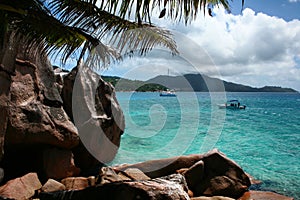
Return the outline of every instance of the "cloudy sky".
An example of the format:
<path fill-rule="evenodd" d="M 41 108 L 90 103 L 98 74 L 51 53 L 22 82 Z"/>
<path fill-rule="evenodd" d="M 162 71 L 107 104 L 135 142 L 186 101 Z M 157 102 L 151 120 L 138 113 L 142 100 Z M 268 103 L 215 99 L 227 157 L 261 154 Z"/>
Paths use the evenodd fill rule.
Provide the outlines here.
<path fill-rule="evenodd" d="M 126 59 L 123 62 L 112 65 L 109 69 L 101 72 L 102 74 L 120 76 L 135 79 L 145 80 L 161 74 L 178 75 L 188 73 L 203 73 L 210 76 L 221 78 L 225 80 L 257 87 L 261 87 L 266 85 L 290 87 L 300 91 L 300 0 L 246 0 L 244 9 L 241 13 L 241 0 L 233 0 L 231 14 L 226 13 L 223 8 L 215 8 L 213 11 L 213 17 L 199 15 L 197 19 L 187 26 L 181 23 L 175 23 L 168 20 L 160 19 L 152 19 L 156 25 L 172 30 L 180 53 L 179 55 L 174 57 L 166 50 L 157 48 L 145 57 Z"/>

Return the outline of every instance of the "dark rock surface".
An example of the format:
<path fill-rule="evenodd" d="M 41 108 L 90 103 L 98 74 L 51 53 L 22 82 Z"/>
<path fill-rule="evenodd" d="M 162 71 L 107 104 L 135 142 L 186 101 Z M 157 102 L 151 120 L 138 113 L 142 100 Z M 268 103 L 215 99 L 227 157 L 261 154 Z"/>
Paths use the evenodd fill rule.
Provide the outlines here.
<path fill-rule="evenodd" d="M 128 168 L 137 168 L 139 169 L 151 178 L 156 178 L 176 173 L 178 169 L 179 170 L 183 168 L 188 168 L 203 158 L 203 154 L 191 154 L 193 155 L 180 156 L 169 158 L 155 160 L 151 160 L 139 163 L 133 164 L 125 164 L 112 167 L 117 171 L 124 171 Z"/>
<path fill-rule="evenodd" d="M 30 172 L 37 172 L 41 175 L 46 175 L 43 171 L 44 166 L 43 151 L 50 147 L 55 147 L 65 149 L 71 149 L 79 144 L 79 138 L 77 130 L 62 107 L 63 103 L 59 93 L 55 85 L 55 81 L 52 67 L 46 57 L 42 55 L 33 53 L 29 55 L 27 54 L 18 53 L 17 57 L 14 61 L 14 76 L 6 77 L 9 82 L 2 84 L 3 76 L 0 80 L 1 81 L 0 90 L 9 95 L 0 95 L 0 107 L 5 109 L 0 114 L 0 125 L 1 133 L 6 140 L 0 140 L 1 149 L 5 150 L 2 156 L 2 161 L 0 165 L 4 169 L 5 175 L 4 180 L 6 181 L 13 178 L 18 177 Z M 24 49 L 20 46 L 16 51 L 22 52 Z"/>
<path fill-rule="evenodd" d="M 183 170 L 179 170 L 181 173 L 170 174 L 166 176 L 150 179 L 141 171 L 136 168 L 128 168 L 124 171 L 116 171 L 110 167 L 102 167 L 96 177 L 92 176 L 88 177 L 70 177 L 63 179 L 60 183 L 54 180 L 49 179 L 42 187 L 36 174 L 32 173 L 20 178 L 12 180 L 0 188 L 0 198 L 26 199 L 65 200 L 90 199 L 131 200 L 139 199 L 148 200 L 208 200 L 230 200 L 234 199 L 245 200 L 255 199 L 260 200 L 292 200 L 292 198 L 286 197 L 272 192 L 252 191 L 247 191 L 239 185 L 248 184 L 249 179 L 244 179 L 244 174 L 238 166 L 219 151 L 214 150 L 201 155 L 202 159 L 188 168 Z M 200 194 L 196 193 L 202 188 L 204 192 Z M 186 158 L 194 159 L 194 156 L 188 157 L 184 156 L 186 162 Z"/>
<path fill-rule="evenodd" d="M 29 172 L 37 172 L 45 182 L 49 177 L 57 179 L 79 175 L 79 168 L 83 172 L 92 168 L 99 168 L 101 162 L 106 162 L 113 159 L 118 149 L 124 128 L 124 119 L 123 114 L 115 97 L 114 89 L 111 85 L 106 83 L 96 74 L 89 70 L 78 76 L 77 84 L 83 86 L 76 95 L 88 101 L 81 104 L 73 102 L 76 106 L 89 109 L 80 116 L 82 120 L 77 123 L 73 122 L 72 103 L 73 87 L 72 82 L 76 79 L 67 80 L 76 71 L 76 67 L 65 79 L 65 84 L 61 75 L 59 80 L 53 70 L 47 57 L 43 55 L 39 49 L 29 51 L 22 46 L 22 42 L 18 41 L 18 45 L 11 45 L 12 53 L 1 52 L 0 83 L 0 166 L 5 172 L 4 181 L 21 176 Z M 57 170 L 54 161 L 63 165 L 64 169 Z M 93 96 L 89 96 L 89 88 L 93 88 L 97 93 Z M 50 153 L 48 157 L 49 149 L 54 149 L 62 153 Z M 80 132 L 88 135 L 82 140 L 79 136 Z M 86 145 L 90 143 L 89 150 L 86 150 Z M 88 112 L 93 109 L 97 112 Z"/>
<path fill-rule="evenodd" d="M 215 149 L 205 154 L 202 160 L 204 163 L 204 173 L 200 175 L 204 177 L 202 179 L 193 191 L 197 197 L 202 194 L 206 196 L 224 196 L 236 198 L 240 197 L 244 192 L 246 192 L 251 184 L 249 179 L 245 172 L 233 161 L 228 158 L 222 153 Z M 200 172 L 203 172 L 201 168 Z"/>
<path fill-rule="evenodd" d="M 70 191 L 51 193 L 43 193 L 39 196 L 41 200 L 50 200 L 54 199 L 61 200 L 70 199 L 74 200 L 85 199 L 91 199 L 89 200 L 98 199 L 123 200 L 132 200 L 136 199 L 151 200 L 157 200 L 161 199 L 168 200 L 188 200 L 189 198 L 186 192 L 185 192 L 180 184 L 168 180 L 162 179 L 153 179 L 155 180 L 141 181 L 115 182 L 93 187 L 90 187 L 80 191 Z"/>
<path fill-rule="evenodd" d="M 10 87 L 10 96 L 7 128 L 5 135 L 5 141 L 6 145 L 17 145 L 46 144 L 68 149 L 75 147 L 79 143 L 79 139 L 76 127 L 73 124 L 69 119 L 62 106 L 62 101 L 57 89 L 55 91 L 54 82 L 54 78 L 50 63 L 47 62 L 46 58 L 36 58 L 35 62 L 41 65 L 34 64 L 33 62 L 19 59 L 16 63 L 16 76 L 12 77 L 12 83 Z"/>
<path fill-rule="evenodd" d="M 138 168 L 151 178 L 154 178 L 174 173 L 183 168 L 190 168 L 186 170 L 183 170 L 190 190 L 192 191 L 194 196 L 198 196 L 202 195 L 209 196 L 224 196 L 236 198 L 241 196 L 248 188 L 251 184 L 249 179 L 245 172 L 233 161 L 217 150 L 215 149 L 205 154 L 183 156 L 165 159 L 148 161 L 131 165 L 123 165 L 114 167 L 115 170 L 119 171 L 123 171 L 129 168 Z M 158 170 L 157 166 L 164 166 Z M 156 169 L 153 171 L 150 169 Z"/>
<path fill-rule="evenodd" d="M 53 148 L 47 148 L 43 153 L 43 157 L 44 163 L 43 161 L 44 170 L 46 177 L 51 178 L 58 180 L 59 180 L 66 177 L 78 176 L 80 173 L 80 169 L 77 167 L 75 165 L 72 151 L 70 150 L 61 149 Z"/>
<path fill-rule="evenodd" d="M 80 68 L 76 67 L 64 78 L 64 85 L 62 91 L 62 97 L 64 102 L 64 107 L 68 114 L 74 122 L 78 129 L 81 140 L 80 145 L 76 147 L 73 152 L 74 152 L 76 163 L 81 169 L 86 170 L 96 165 L 100 162 L 105 163 L 110 161 L 114 158 L 120 144 L 120 138 L 123 132 L 125 124 L 122 110 L 120 108 L 111 84 L 105 82 L 96 74 L 89 69 L 85 67 Z M 87 146 L 89 151 L 85 150 Z M 96 143 L 95 141 L 102 141 Z"/>

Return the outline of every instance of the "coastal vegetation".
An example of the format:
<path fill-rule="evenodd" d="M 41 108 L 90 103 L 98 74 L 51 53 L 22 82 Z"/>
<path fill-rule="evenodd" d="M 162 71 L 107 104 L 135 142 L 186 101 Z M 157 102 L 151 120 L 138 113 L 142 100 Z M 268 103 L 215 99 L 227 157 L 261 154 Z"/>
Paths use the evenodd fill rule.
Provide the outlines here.
<path fill-rule="evenodd" d="M 115 87 L 116 91 L 129 91 L 148 92 L 161 91 L 169 89 L 174 89 L 177 91 L 184 91 L 207 92 L 220 92 L 224 91 L 229 92 L 288 92 L 295 93 L 299 92 L 291 88 L 283 88 L 279 86 L 266 86 L 259 88 L 244 85 L 236 83 L 229 82 L 219 79 L 199 74 L 188 74 L 181 76 L 172 76 L 160 75 L 146 81 L 135 80 L 125 79 L 120 77 L 114 76 L 101 76 L 107 82 L 109 82 Z"/>
<path fill-rule="evenodd" d="M 115 87 L 116 91 L 129 91 L 146 92 L 163 91 L 168 89 L 168 88 L 159 84 L 150 83 L 144 82 L 146 81 L 134 80 L 126 79 L 114 76 L 102 76 L 103 80 L 110 83 Z"/>

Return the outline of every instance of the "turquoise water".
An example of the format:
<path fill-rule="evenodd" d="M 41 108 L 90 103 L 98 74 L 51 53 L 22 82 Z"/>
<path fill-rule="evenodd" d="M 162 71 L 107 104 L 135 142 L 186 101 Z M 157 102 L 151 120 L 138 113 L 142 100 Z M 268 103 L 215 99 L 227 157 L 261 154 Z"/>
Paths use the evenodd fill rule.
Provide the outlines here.
<path fill-rule="evenodd" d="M 264 183 L 256 189 L 271 190 L 300 200 L 300 94 L 282 93 L 178 93 L 176 97 L 159 97 L 159 93 L 131 93 L 121 92 L 116 95 L 124 111 L 126 122 L 125 132 L 122 137 L 120 150 L 113 164 L 128 163 L 133 163 L 146 160 L 195 153 L 203 153 L 213 148 L 217 148 L 239 164 L 244 170 Z M 217 108 L 217 104 L 233 98 L 248 106 L 245 110 L 225 110 Z"/>

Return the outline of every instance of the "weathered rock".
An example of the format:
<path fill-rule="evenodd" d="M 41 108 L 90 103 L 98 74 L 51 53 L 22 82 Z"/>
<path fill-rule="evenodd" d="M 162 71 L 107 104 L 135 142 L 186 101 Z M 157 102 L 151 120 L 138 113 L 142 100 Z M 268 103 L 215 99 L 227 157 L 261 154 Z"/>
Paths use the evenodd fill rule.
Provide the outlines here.
<path fill-rule="evenodd" d="M 66 189 L 65 185 L 64 185 L 61 183 L 57 181 L 52 179 L 48 179 L 48 181 L 42 186 L 41 191 L 44 192 L 50 192 L 61 191 Z"/>
<path fill-rule="evenodd" d="M 40 49 L 32 49 L 29 51 L 22 46 L 18 39 L 18 44 L 8 44 L 12 49 L 10 53 L 10 48 L 4 52 L 0 52 L 0 122 L 0 161 L 2 158 L 2 166 L 5 171 L 6 180 L 11 179 L 32 171 L 38 172 L 45 181 L 47 177 L 59 178 L 63 178 L 67 176 L 73 176 L 78 174 L 78 170 L 72 163 L 64 169 L 53 170 L 52 160 L 44 161 L 46 156 L 42 153 L 49 148 L 56 147 L 62 149 L 72 150 L 76 157 L 75 164 L 78 164 L 84 171 L 96 166 L 101 162 L 110 161 L 115 155 L 119 146 L 120 138 L 124 128 L 124 119 L 123 114 L 116 99 L 113 87 L 102 80 L 98 75 L 91 73 L 83 74 L 78 78 L 84 86 L 83 89 L 90 88 L 95 88 L 96 94 L 90 98 L 85 91 L 80 90 L 76 95 L 83 97 L 87 95 L 88 103 L 82 105 L 75 101 L 75 106 L 82 107 L 84 112 L 86 108 L 94 107 L 96 112 L 81 113 L 84 120 L 77 123 L 82 133 L 89 134 L 80 142 L 78 131 L 70 117 L 73 119 L 72 106 L 72 93 L 75 77 L 68 82 L 63 83 L 62 76 L 55 76 L 52 68 L 46 56 L 41 53 Z M 70 161 L 70 152 L 51 158 L 59 163 L 65 163 L 66 160 Z M 88 143 L 91 147 L 88 151 L 83 144 Z M 92 119 L 91 123 L 85 123 L 85 118 Z M 4 145 L 5 141 L 5 154 L 3 160 Z M 11 42 L 17 41 L 12 37 Z M 87 85 L 83 84 L 86 81 L 90 83 Z M 100 170 L 95 168 L 97 173 Z M 41 170 L 46 168 L 46 172 Z M 66 113 L 64 109 L 68 109 Z M 42 165 L 46 162 L 46 166 Z M 64 98 L 61 97 L 61 92 Z M 93 131 L 94 135 L 90 134 Z M 95 134 L 99 136 L 94 137 Z"/>
<path fill-rule="evenodd" d="M 251 190 L 249 191 L 244 193 L 244 195 L 237 200 L 293 200 L 293 198 L 284 196 L 273 192 L 261 191 L 251 191 Z"/>
<path fill-rule="evenodd" d="M 61 181 L 62 184 L 65 185 L 66 189 L 69 190 L 82 190 L 90 186 L 90 182 L 88 178 L 84 177 L 68 177 L 70 178 L 66 178 Z"/>
<path fill-rule="evenodd" d="M 1 45 L 0 52 L 0 108 L 0 161 L 1 161 L 3 157 L 4 151 L 4 140 L 7 127 L 8 119 L 9 108 L 10 94 L 10 87 L 12 82 L 11 77 L 16 75 L 15 74 L 15 60 L 17 53 L 18 46 L 20 46 L 19 41 L 20 43 L 19 37 L 16 37 L 16 34 L 15 34 L 10 31 L 7 32 L 7 33 L 3 35 L 3 44 Z"/>
<path fill-rule="evenodd" d="M 1 183 L 4 177 L 4 171 L 1 167 L 0 169 L 0 183 Z"/>
<path fill-rule="evenodd" d="M 157 179 L 153 180 L 144 181 L 122 182 L 115 182 L 106 184 L 99 186 L 94 187 L 90 187 L 80 191 L 68 191 L 52 193 L 40 193 L 40 199 L 43 200 L 78 200 L 85 199 L 94 200 L 98 199 L 121 200 L 132 200 L 136 199 L 149 200 L 184 200 L 188 200 L 189 198 L 187 194 L 180 185 L 171 181 L 166 180 L 162 179 Z"/>
<path fill-rule="evenodd" d="M 237 164 L 215 149 L 205 154 L 197 155 L 181 156 L 172 158 L 148 161 L 136 164 L 116 166 L 113 168 L 117 171 L 123 171 L 129 168 L 137 168 L 144 172 L 148 177 L 154 178 L 174 173 L 178 170 L 189 167 L 201 160 L 199 163 L 188 170 L 190 174 L 195 174 L 186 176 L 188 184 L 189 183 L 193 185 L 190 185 L 195 196 L 205 195 L 208 196 L 226 196 L 236 198 L 240 197 L 248 188 L 251 184 L 249 178 L 241 168 Z M 188 172 L 182 172 L 183 174 Z"/>
<path fill-rule="evenodd" d="M 140 170 L 136 168 L 129 168 L 125 170 L 124 173 L 133 180 L 149 180 L 151 179 L 147 176 Z"/>
<path fill-rule="evenodd" d="M 190 168 L 182 168 L 177 170 L 176 169 L 176 173 L 178 173 L 182 174 L 188 170 Z"/>
<path fill-rule="evenodd" d="M 53 65 L 53 69 L 55 77 L 56 83 L 55 83 L 58 89 L 59 93 L 62 93 L 63 85 L 64 87 L 63 77 L 67 75 L 68 73 L 69 75 L 69 71 L 67 70 L 61 69 L 60 67 L 54 66 Z"/>
<path fill-rule="evenodd" d="M 157 181 L 164 180 L 170 181 L 174 183 L 178 184 L 182 187 L 184 191 L 188 192 L 188 187 L 184 176 L 180 174 L 172 174 L 170 175 L 154 179 L 152 179 Z"/>
<path fill-rule="evenodd" d="M 199 176 L 202 178 L 196 186 L 193 185 L 193 192 L 195 196 L 199 196 L 203 195 L 208 196 L 225 196 L 235 198 L 242 196 L 244 192 L 246 192 L 251 184 L 249 178 L 241 168 L 233 161 L 228 158 L 216 149 L 209 152 L 203 156 L 202 160 L 204 163 L 204 168 L 199 167 Z M 186 181 L 189 182 L 189 180 Z"/>
<path fill-rule="evenodd" d="M 203 154 L 192 154 L 194 155 L 181 156 L 163 159 L 153 160 L 143 162 L 134 164 L 125 164 L 112 167 L 117 171 L 124 171 L 129 168 L 138 168 L 148 176 L 151 178 L 156 178 L 173 174 L 177 172 L 177 170 L 184 168 L 188 168 L 203 158 Z"/>
<path fill-rule="evenodd" d="M 98 183 L 101 185 L 109 183 L 116 182 L 124 180 L 124 179 L 121 178 L 123 177 L 118 176 L 114 170 L 112 168 L 108 167 L 102 167 L 100 170 L 97 182 Z"/>
<path fill-rule="evenodd" d="M 262 181 L 256 179 L 251 175 L 247 173 L 245 174 L 248 176 L 251 183 L 251 185 L 258 185 L 262 184 Z"/>
<path fill-rule="evenodd" d="M 61 182 L 66 188 L 68 190 L 80 190 L 84 189 L 88 187 L 95 186 L 96 184 L 96 178 L 93 176 L 89 176 L 91 177 L 71 177 L 63 179 Z"/>
<path fill-rule="evenodd" d="M 62 95 L 65 110 L 72 119 L 78 128 L 82 143 L 73 151 L 75 156 L 76 165 L 85 171 L 99 164 L 100 162 L 105 163 L 111 161 L 115 156 L 119 147 L 121 134 L 123 133 L 124 127 L 124 117 L 115 96 L 114 88 L 110 84 L 105 82 L 95 73 L 86 67 L 75 67 L 64 79 L 64 86 L 62 91 Z"/>
<path fill-rule="evenodd" d="M 21 200 L 26 199 L 28 199 L 34 196 L 36 190 L 39 190 L 42 186 L 40 182 L 36 173 L 31 173 L 27 174 L 22 177 L 14 179 L 8 182 L 4 185 L 0 187 L 0 196 L 5 198 Z"/>
<path fill-rule="evenodd" d="M 193 200 L 235 200 L 232 198 L 220 196 L 217 196 L 209 197 L 202 196 L 200 197 L 195 197 L 190 199 Z"/>
<path fill-rule="evenodd" d="M 248 188 L 247 186 L 240 185 L 240 183 L 238 183 L 234 180 L 226 176 L 218 176 L 211 178 L 209 181 L 209 185 L 205 190 L 203 193 L 203 194 L 208 196 L 215 195 L 221 195 L 233 197 L 232 196 L 238 197 L 242 195 Z M 195 189 L 197 190 L 193 190 L 198 192 L 198 188 Z M 200 189 L 203 186 L 199 186 Z"/>
<path fill-rule="evenodd" d="M 91 186 L 95 186 L 96 184 L 97 179 L 96 178 L 95 176 L 89 176 L 88 178 L 90 187 Z"/>
<path fill-rule="evenodd" d="M 58 91 L 54 85 L 54 78 L 50 63 L 44 58 L 38 57 L 33 60 L 18 60 L 16 64 L 16 76 L 12 77 L 12 82 L 10 88 L 10 92 L 9 117 L 5 139 L 6 145 L 14 145 L 19 144 L 23 145 L 40 144 L 47 144 L 59 147 L 70 149 L 78 145 L 79 139 L 76 127 L 73 124 L 69 119 L 62 107 L 62 101 L 58 92 Z"/>
<path fill-rule="evenodd" d="M 80 171 L 80 169 L 75 166 L 72 151 L 68 150 L 53 148 L 49 148 L 44 151 L 43 157 L 44 159 L 44 171 L 47 178 L 52 178 L 57 180 L 68 177 L 77 176 L 79 175 Z"/>
<path fill-rule="evenodd" d="M 121 172 L 120 173 L 119 171 L 118 176 L 122 181 L 132 181 L 132 178 L 130 178 L 125 174 Z"/>
<path fill-rule="evenodd" d="M 53 146 L 67 149 L 71 149 L 79 144 L 79 138 L 77 130 L 63 109 L 62 104 L 62 100 L 56 86 L 52 67 L 46 57 L 38 50 L 30 52 L 23 47 L 21 41 L 17 47 L 13 49 L 15 57 L 11 58 L 11 62 L 5 64 L 6 71 L 10 69 L 10 73 L 1 71 L 0 98 L 0 160 L 2 154 L 4 142 L 3 138 L 5 138 L 5 154 L 2 160 L 2 166 L 5 172 L 5 181 L 17 177 L 32 171 L 39 172 L 39 176 L 44 173 L 40 171 L 43 169 L 43 158 L 42 153 L 45 147 L 49 146 Z"/>
<path fill-rule="evenodd" d="M 0 70 L 0 79 L 1 83 L 0 88 L 0 125 L 0 160 L 1 162 L 4 152 L 4 137 L 6 132 L 8 119 L 8 99 L 5 93 L 4 89 L 8 83 L 6 83 L 5 84 L 4 80 L 2 84 L 2 79 L 4 79 L 5 74 L 3 74 Z M 8 82 L 8 80 L 6 81 Z"/>
<path fill-rule="evenodd" d="M 201 160 L 196 163 L 187 170 L 183 172 L 184 177 L 185 176 L 187 183 L 188 186 L 190 190 L 194 191 L 198 190 L 197 189 L 198 184 L 202 182 L 204 174 L 204 162 Z"/>

